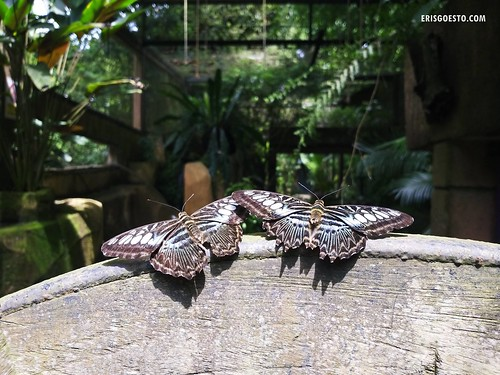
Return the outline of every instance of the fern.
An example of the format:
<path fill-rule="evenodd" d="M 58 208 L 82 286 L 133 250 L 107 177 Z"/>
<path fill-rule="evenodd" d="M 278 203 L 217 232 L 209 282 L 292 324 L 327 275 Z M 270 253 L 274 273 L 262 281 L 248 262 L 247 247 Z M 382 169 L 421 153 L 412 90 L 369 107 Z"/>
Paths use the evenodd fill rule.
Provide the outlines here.
<path fill-rule="evenodd" d="M 397 180 L 395 184 L 398 185 L 393 190 L 396 199 L 400 200 L 402 205 L 421 204 L 430 201 L 432 192 L 432 177 L 431 173 L 422 171 L 417 171 L 408 176 Z"/>

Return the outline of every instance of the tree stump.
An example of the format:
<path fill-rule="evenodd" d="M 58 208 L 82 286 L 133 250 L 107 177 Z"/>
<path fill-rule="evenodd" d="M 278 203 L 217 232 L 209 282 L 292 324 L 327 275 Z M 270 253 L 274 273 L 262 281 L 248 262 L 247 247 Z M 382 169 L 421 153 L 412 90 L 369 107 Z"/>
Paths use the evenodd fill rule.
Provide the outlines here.
<path fill-rule="evenodd" d="M 318 259 L 318 253 L 311 251 L 292 251 L 281 257 L 274 252 L 274 242 L 258 236 L 245 236 L 238 258 L 210 262 L 204 272 L 191 281 L 175 278 L 153 271 L 147 262 L 110 260 L 68 273 L 1 298 L 0 373 L 31 374 L 396 374 L 497 374 L 500 367 L 499 290 L 500 246 L 483 242 L 416 235 L 394 235 L 383 239 L 369 241 L 361 256 L 332 263 Z"/>

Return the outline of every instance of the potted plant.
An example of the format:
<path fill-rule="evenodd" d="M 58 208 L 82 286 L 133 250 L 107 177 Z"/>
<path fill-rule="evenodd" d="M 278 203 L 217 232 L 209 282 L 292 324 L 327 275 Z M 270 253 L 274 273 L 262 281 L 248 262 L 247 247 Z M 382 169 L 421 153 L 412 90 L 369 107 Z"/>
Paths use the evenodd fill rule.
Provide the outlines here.
<path fill-rule="evenodd" d="M 78 41 L 98 29 L 107 32 L 117 29 L 136 16 L 139 12 L 130 12 L 131 6 L 137 0 L 94 0 L 75 2 L 68 1 L 58 2 L 39 2 L 50 6 L 43 12 L 33 11 L 34 0 L 16 0 L 12 1 L 0 0 L 0 55 L 7 91 L 4 95 L 12 104 L 12 119 L 6 119 L 0 125 L 0 170 L 5 175 L 0 188 L 11 192 L 28 192 L 31 209 L 38 211 L 37 197 L 47 197 L 46 193 L 35 193 L 40 189 L 44 171 L 44 163 L 49 153 L 54 132 L 59 127 L 72 127 L 81 116 L 89 101 L 82 103 L 69 113 L 61 113 L 62 109 L 57 105 L 59 100 L 56 94 L 64 94 L 71 71 L 71 63 L 76 63 L 77 53 L 73 61 L 68 57 L 72 41 Z M 5 202 L 13 202 L 12 193 L 7 193 L 7 197 L 0 201 L 0 206 L 11 207 Z M 87 94 L 91 95 L 104 84 L 94 86 Z M 57 9 L 53 3 L 64 4 L 64 9 Z M 0 221 L 5 220 L 5 216 L 0 216 Z"/>

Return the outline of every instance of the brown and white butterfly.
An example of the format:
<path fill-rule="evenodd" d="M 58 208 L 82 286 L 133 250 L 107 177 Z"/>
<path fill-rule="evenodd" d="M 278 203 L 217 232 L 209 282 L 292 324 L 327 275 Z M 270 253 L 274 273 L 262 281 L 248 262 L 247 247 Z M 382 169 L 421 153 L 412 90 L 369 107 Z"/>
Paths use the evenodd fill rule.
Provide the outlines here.
<path fill-rule="evenodd" d="M 395 229 L 400 229 L 413 224 L 413 218 L 408 214 L 388 208 L 356 205 L 347 205 L 325 206 L 323 199 L 317 199 L 313 205 L 293 197 L 267 191 L 253 190 L 240 190 L 232 194 L 233 199 L 245 208 L 253 215 L 263 220 L 263 227 L 269 235 L 276 237 L 276 243 L 277 247 L 283 246 L 284 251 L 298 247 L 304 244 L 306 248 L 313 249 L 319 248 L 319 255 L 322 260 L 327 255 L 332 263 L 337 258 L 344 259 L 360 252 L 365 248 L 366 239 L 383 235 Z"/>
<path fill-rule="evenodd" d="M 242 229 L 240 224 L 248 213 L 229 196 L 207 205 L 190 215 L 183 211 L 179 211 L 178 218 L 170 220 L 153 223 L 129 230 L 107 241 L 102 245 L 101 250 L 105 256 L 129 259 L 149 258 L 150 262 L 155 269 L 169 275 L 191 279 L 204 268 L 208 261 L 206 254 L 207 250 L 218 257 L 231 255 L 238 252 L 238 245 L 242 238 Z"/>

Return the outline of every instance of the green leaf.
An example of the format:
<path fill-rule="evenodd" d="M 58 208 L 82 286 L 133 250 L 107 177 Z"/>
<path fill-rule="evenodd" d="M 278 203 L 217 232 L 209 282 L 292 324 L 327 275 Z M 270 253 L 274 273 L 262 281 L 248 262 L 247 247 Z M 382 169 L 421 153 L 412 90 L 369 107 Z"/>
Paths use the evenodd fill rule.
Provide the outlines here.
<path fill-rule="evenodd" d="M 119 20 L 114 22 L 109 26 L 103 29 L 102 30 L 103 37 L 107 37 L 106 36 L 115 32 L 122 27 L 135 19 L 145 12 L 147 10 L 144 8 L 142 9 L 134 12 L 127 15 Z"/>
<path fill-rule="evenodd" d="M 9 8 L 5 2 L 0 0 L 0 20 L 4 20 L 6 16 L 7 12 Z"/>
<path fill-rule="evenodd" d="M 46 64 L 41 63 L 36 65 L 27 65 L 26 68 L 27 72 L 36 88 L 42 92 L 47 90 L 56 86 L 57 82 L 56 78 L 50 74 L 50 70 Z"/>
<path fill-rule="evenodd" d="M 130 85 L 134 89 L 134 93 L 139 92 L 137 91 L 142 91 L 143 86 L 141 82 L 136 80 L 125 78 L 127 79 L 122 79 L 103 81 L 95 82 L 87 85 L 86 90 L 86 96 L 90 96 L 98 94 L 102 90 L 107 88 L 111 88 L 119 86 Z"/>
<path fill-rule="evenodd" d="M 18 32 L 22 27 L 26 17 L 29 13 L 31 9 L 34 0 L 19 0 L 15 1 L 11 7 L 7 9 L 3 8 L 5 14 L 3 19 L 6 27 L 13 32 Z"/>
<path fill-rule="evenodd" d="M 186 145 L 188 145 L 190 140 L 192 136 L 192 134 L 187 132 L 185 132 L 178 134 L 178 135 L 175 142 L 173 152 L 174 155 L 179 155 L 183 154 L 183 152 L 187 151 L 186 149 Z"/>
<path fill-rule="evenodd" d="M 83 11 L 80 20 L 80 22 L 87 23 L 93 22 L 97 19 L 98 15 L 104 4 L 104 0 L 91 0 L 87 5 Z"/>
<path fill-rule="evenodd" d="M 154 121 L 155 124 L 160 124 L 167 121 L 178 120 L 179 120 L 183 117 L 176 115 L 172 115 L 168 114 L 159 118 Z"/>
<path fill-rule="evenodd" d="M 168 136 L 164 143 L 164 147 L 166 148 L 170 146 L 175 141 L 177 137 L 177 133 L 172 133 L 174 134 L 170 134 L 170 136 Z"/>
<path fill-rule="evenodd" d="M 63 27 L 59 29 L 55 29 L 50 31 L 41 38 L 35 40 L 28 50 L 33 51 L 39 50 L 45 53 L 51 51 L 67 41 L 68 41 L 70 35 L 78 33 L 87 32 L 93 29 L 103 27 L 105 26 L 102 24 L 83 24 L 79 21 L 76 21 L 67 26 Z"/>
<path fill-rule="evenodd" d="M 430 201 L 432 194 L 432 174 L 429 172 L 415 172 L 410 175 L 401 179 L 396 182 L 398 186 L 392 190 L 395 195 L 395 198 L 400 200 L 402 205 L 421 204 Z"/>
<path fill-rule="evenodd" d="M 431 0 L 426 3 L 424 3 L 421 7 L 414 15 L 412 21 L 415 24 L 420 24 L 421 22 L 421 16 L 430 14 L 436 10 L 440 6 L 442 6 L 443 1 L 439 0 Z"/>
<path fill-rule="evenodd" d="M 104 8 L 103 16 L 106 16 L 110 14 L 113 15 L 129 7 L 134 4 L 137 0 L 117 0 L 113 1 L 110 1 Z"/>
<path fill-rule="evenodd" d="M 120 11 L 128 7 L 136 2 L 136 0 L 118 0 L 112 1 L 96 0 L 92 0 L 87 6 L 82 13 L 80 21 L 84 23 L 93 22 L 105 22 L 116 15 Z"/>

